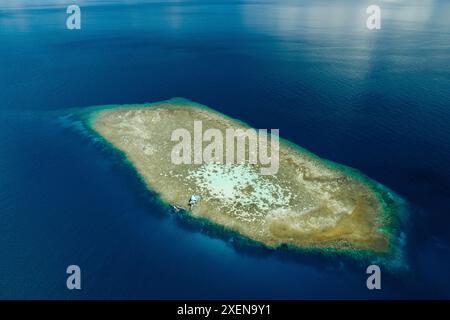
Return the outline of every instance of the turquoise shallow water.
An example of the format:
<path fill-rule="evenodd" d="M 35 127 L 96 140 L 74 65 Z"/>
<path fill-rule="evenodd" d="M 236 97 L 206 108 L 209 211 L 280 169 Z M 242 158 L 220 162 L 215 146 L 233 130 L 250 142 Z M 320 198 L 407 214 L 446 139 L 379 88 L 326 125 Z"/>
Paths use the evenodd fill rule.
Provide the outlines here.
<path fill-rule="evenodd" d="M 269 1 L 138 3 L 125 5 L 114 2 L 85 1 L 82 5 L 84 23 L 80 33 L 65 30 L 65 7 L 52 1 L 8 1 L 1 4 L 0 29 L 0 298 L 384 298 L 449 297 L 450 237 L 448 230 L 448 210 L 450 203 L 450 153 L 449 106 L 450 62 L 449 4 L 445 1 L 401 2 L 385 4 L 386 13 L 382 31 L 370 34 L 364 28 L 364 2 L 340 1 Z M 356 168 L 400 195 L 410 205 L 410 222 L 406 225 L 405 252 L 411 269 L 405 274 L 383 274 L 382 291 L 375 292 L 366 290 L 365 266 L 339 257 L 327 258 L 308 254 L 293 256 L 283 252 L 273 253 L 250 246 L 243 246 L 230 235 L 219 235 L 206 226 L 181 219 L 159 204 L 155 196 L 146 192 L 132 170 L 114 153 L 91 137 L 75 119 L 60 117 L 85 106 L 150 102 L 181 96 L 197 101 L 258 128 L 279 128 L 282 136 L 322 157 Z M 79 264 L 82 270 L 82 290 L 76 292 L 65 289 L 65 270 L 68 264 Z"/>

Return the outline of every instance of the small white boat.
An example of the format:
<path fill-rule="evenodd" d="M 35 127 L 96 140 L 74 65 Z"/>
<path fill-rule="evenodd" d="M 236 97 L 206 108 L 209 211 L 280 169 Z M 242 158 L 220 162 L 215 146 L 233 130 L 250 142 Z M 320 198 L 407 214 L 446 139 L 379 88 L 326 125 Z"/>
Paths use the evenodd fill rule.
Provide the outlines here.
<path fill-rule="evenodd" d="M 188 203 L 191 209 L 198 201 L 199 201 L 200 197 L 194 194 L 192 195 L 191 196 Z"/>

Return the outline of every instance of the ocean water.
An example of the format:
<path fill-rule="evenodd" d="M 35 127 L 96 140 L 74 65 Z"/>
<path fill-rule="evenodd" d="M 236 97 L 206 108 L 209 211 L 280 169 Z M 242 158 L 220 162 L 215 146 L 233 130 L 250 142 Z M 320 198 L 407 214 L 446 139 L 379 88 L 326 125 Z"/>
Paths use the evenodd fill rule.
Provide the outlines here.
<path fill-rule="evenodd" d="M 287 1 L 78 1 L 82 11 L 82 30 L 66 30 L 66 6 L 73 1 L 36 0 L 1 1 L 0 6 L 0 298 L 237 298 L 292 299 L 329 298 L 333 299 L 450 298 L 450 2 L 444 0 L 376 1 L 382 7 L 382 28 L 378 32 L 365 29 L 366 8 L 372 1 L 345 0 Z M 335 257 L 271 251 L 239 244 L 229 235 L 219 234 L 206 227 L 181 219 L 142 186 L 131 168 L 99 142 L 74 119 L 64 115 L 95 105 L 152 102 L 180 96 L 206 105 L 258 128 L 279 128 L 281 136 L 325 158 L 353 167 L 398 193 L 408 205 L 408 218 L 404 225 L 404 266 L 401 271 L 382 270 L 382 290 L 369 291 L 366 287 L 366 263 Z M 81 266 L 82 290 L 66 289 L 66 267 L 72 264 Z"/>

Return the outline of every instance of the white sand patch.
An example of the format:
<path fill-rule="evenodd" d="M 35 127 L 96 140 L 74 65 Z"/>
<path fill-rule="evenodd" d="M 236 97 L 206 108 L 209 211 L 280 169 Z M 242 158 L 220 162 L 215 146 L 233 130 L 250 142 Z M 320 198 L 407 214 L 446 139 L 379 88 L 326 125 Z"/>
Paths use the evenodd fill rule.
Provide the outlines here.
<path fill-rule="evenodd" d="M 272 183 L 269 179 L 264 176 L 259 175 L 252 165 L 245 164 L 233 165 L 225 164 L 212 163 L 205 164 L 189 172 L 188 179 L 200 188 L 203 193 L 203 197 L 220 199 L 220 201 L 230 208 L 234 208 L 234 212 L 242 218 L 247 216 L 247 210 L 237 210 L 236 207 L 254 206 L 257 210 L 251 210 L 258 212 L 258 216 L 267 214 L 268 210 L 275 208 L 288 208 L 292 195 L 289 191 L 277 184 Z"/>

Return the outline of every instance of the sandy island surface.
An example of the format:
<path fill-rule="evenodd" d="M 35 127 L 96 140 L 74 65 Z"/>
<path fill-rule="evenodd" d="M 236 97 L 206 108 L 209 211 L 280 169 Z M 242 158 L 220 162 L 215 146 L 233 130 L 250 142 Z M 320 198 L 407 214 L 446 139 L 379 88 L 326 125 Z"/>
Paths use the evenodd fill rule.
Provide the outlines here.
<path fill-rule="evenodd" d="M 259 164 L 254 165 L 246 163 L 233 165 L 215 163 L 175 165 L 171 160 L 171 153 L 175 144 L 171 139 L 172 132 L 179 127 L 193 131 L 194 121 L 202 121 L 204 129 L 249 128 L 246 124 L 236 121 L 210 109 L 186 100 L 175 99 L 151 104 L 127 106 L 100 107 L 90 113 L 89 126 L 111 144 L 123 152 L 136 169 L 150 189 L 157 192 L 163 201 L 186 210 L 194 217 L 202 217 L 270 247 L 276 247 L 283 244 L 303 249 L 364 250 L 377 253 L 388 253 L 392 244 L 392 217 L 395 213 L 395 200 L 387 190 L 355 170 L 322 159 L 286 141 L 281 140 L 279 150 L 279 171 L 274 175 L 260 175 Z M 189 211 L 188 202 L 192 194 L 200 195 L 201 200 Z"/>

